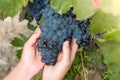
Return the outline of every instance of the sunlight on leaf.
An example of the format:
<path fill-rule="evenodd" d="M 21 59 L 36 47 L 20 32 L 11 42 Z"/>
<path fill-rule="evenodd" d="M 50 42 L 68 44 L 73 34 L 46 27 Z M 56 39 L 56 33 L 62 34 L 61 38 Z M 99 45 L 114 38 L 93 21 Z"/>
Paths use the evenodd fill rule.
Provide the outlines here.
<path fill-rule="evenodd" d="M 50 0 L 51 4 L 51 6 L 56 12 L 61 13 L 59 14 L 65 13 L 70 9 L 72 5 L 71 4 L 71 0 Z"/>
<path fill-rule="evenodd" d="M 53 9 L 57 12 L 61 14 L 64 13 L 66 13 L 72 6 L 74 8 L 74 12 L 77 16 L 77 19 L 86 19 L 90 17 L 96 12 L 91 0 L 51 0 L 51 5 Z"/>
<path fill-rule="evenodd" d="M 23 0 L 0 0 L 0 12 L 2 12 L 7 16 L 12 16 L 12 17 L 18 13 L 22 8 L 23 4 L 23 1 L 22 3 Z"/>
<path fill-rule="evenodd" d="M 28 0 L 23 0 L 22 3 L 23 1 L 23 6 L 26 7 L 28 3 Z"/>
<path fill-rule="evenodd" d="M 74 8 L 74 12 L 77 16 L 77 19 L 86 19 L 90 17 L 95 13 L 95 9 L 92 3 L 92 0 L 72 0 L 72 4 Z"/>
<path fill-rule="evenodd" d="M 102 11 L 103 11 L 107 13 L 111 13 L 115 16 L 116 16 L 120 15 L 120 0 L 100 0 L 100 1 L 102 8 L 101 7 Z"/>
<path fill-rule="evenodd" d="M 119 38 L 120 34 L 120 29 L 113 29 L 113 30 L 103 35 L 105 40 L 110 40 L 120 42 L 120 36 Z"/>
<path fill-rule="evenodd" d="M 100 11 L 98 12 L 93 16 L 90 26 L 90 31 L 91 29 L 92 34 L 94 34 L 106 31 L 111 30 L 114 28 L 118 28 L 120 21 L 119 17 L 116 17 L 111 14 L 107 14 Z"/>

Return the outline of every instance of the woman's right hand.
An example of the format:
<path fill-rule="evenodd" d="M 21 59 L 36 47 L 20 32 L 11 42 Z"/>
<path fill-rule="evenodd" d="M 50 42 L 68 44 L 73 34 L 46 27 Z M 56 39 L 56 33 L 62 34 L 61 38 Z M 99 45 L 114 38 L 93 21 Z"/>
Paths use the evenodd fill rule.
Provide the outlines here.
<path fill-rule="evenodd" d="M 63 80 L 64 77 L 70 68 L 73 62 L 77 51 L 78 45 L 76 43 L 76 39 L 72 39 L 72 43 L 70 45 L 68 41 L 65 41 L 63 45 L 62 51 L 63 52 L 59 53 L 58 59 L 55 65 L 54 66 L 50 66 L 46 65 L 44 66 L 43 75 L 43 79 L 41 80 Z"/>

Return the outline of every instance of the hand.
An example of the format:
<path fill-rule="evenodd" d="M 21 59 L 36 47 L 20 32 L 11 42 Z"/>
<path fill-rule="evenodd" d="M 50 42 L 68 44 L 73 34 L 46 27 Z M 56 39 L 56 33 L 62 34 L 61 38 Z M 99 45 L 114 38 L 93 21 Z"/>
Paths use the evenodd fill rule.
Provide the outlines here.
<path fill-rule="evenodd" d="M 36 44 L 39 39 L 40 33 L 41 33 L 39 28 L 38 27 L 34 33 L 25 44 L 23 49 L 22 56 L 19 63 L 17 65 L 3 80 L 28 80 L 32 79 L 32 77 L 38 73 L 44 66 L 44 63 L 41 62 L 41 57 L 39 52 L 38 54 L 38 51 L 36 47 Z"/>
<path fill-rule="evenodd" d="M 63 47 L 63 51 L 60 53 L 59 54 L 58 59 L 55 65 L 53 66 L 51 66 L 45 65 L 43 73 L 43 79 L 41 80 L 63 80 L 64 77 L 66 73 L 67 73 L 71 66 L 74 60 L 75 56 L 78 46 L 76 43 L 76 39 L 72 39 L 72 42 L 70 46 L 68 41 L 66 41 L 64 42 Z"/>
<path fill-rule="evenodd" d="M 32 70 L 33 68 L 33 73 L 36 74 L 43 68 L 44 65 L 45 64 L 41 62 L 41 56 L 39 52 L 38 51 L 36 42 L 37 43 L 38 42 L 41 32 L 39 28 L 38 27 L 34 33 L 25 44 L 23 50 L 22 56 L 20 62 L 20 63 L 26 65 L 24 66 L 29 66 Z"/>

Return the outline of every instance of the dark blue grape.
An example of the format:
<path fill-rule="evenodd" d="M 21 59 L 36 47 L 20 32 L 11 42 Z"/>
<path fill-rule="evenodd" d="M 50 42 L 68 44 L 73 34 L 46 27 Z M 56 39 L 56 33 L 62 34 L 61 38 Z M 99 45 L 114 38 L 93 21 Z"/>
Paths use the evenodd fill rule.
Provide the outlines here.
<path fill-rule="evenodd" d="M 37 22 L 38 22 L 42 15 L 44 19 L 44 20 L 40 26 L 42 33 L 40 37 L 40 41 L 38 43 L 38 49 L 41 53 L 42 57 L 42 62 L 43 62 L 49 65 L 54 65 L 56 62 L 58 54 L 62 51 L 62 48 L 63 42 L 67 40 L 71 42 L 72 38 L 76 38 L 77 39 L 76 42 L 77 44 L 85 49 L 89 49 L 90 47 L 91 42 L 92 44 L 92 39 L 90 33 L 89 27 L 88 27 L 90 23 L 91 18 L 90 18 L 86 20 L 76 20 L 76 16 L 73 12 L 74 9 L 72 7 L 67 13 L 63 14 L 59 14 L 54 11 L 50 6 L 50 1 L 48 0 L 34 0 L 33 3 L 30 3 L 29 1 L 28 7 L 29 5 L 29 9 L 31 16 L 35 18 Z"/>

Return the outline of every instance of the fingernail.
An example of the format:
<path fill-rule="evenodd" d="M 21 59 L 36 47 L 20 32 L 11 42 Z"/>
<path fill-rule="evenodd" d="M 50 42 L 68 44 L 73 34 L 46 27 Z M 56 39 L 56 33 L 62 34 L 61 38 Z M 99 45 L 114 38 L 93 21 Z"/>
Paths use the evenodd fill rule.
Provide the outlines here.
<path fill-rule="evenodd" d="M 69 46 L 69 41 L 66 41 L 65 44 L 67 46 Z"/>

